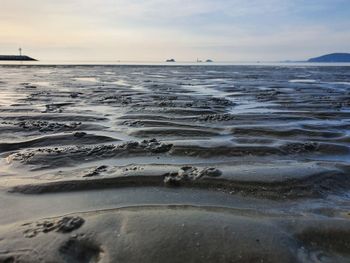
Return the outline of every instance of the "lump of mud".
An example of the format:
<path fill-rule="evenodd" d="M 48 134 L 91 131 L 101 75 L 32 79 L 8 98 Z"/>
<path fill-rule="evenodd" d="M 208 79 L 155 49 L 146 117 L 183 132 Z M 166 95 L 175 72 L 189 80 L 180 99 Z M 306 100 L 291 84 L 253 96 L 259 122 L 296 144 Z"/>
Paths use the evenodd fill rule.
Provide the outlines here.
<path fill-rule="evenodd" d="M 27 130 L 37 130 L 40 132 L 47 132 L 73 130 L 78 128 L 80 127 L 82 123 L 81 122 L 63 123 L 52 122 L 37 120 L 29 120 L 25 121 L 21 121 L 13 124 Z"/>
<path fill-rule="evenodd" d="M 81 138 L 85 136 L 86 135 L 88 134 L 85 132 L 75 132 L 73 135 L 74 137 Z"/>
<path fill-rule="evenodd" d="M 107 171 L 108 167 L 109 166 L 104 165 L 100 165 L 102 166 L 97 166 L 99 167 L 95 168 L 83 176 L 84 177 L 91 177 L 100 175 L 101 172 L 103 172 Z"/>
<path fill-rule="evenodd" d="M 62 105 L 60 104 L 48 104 L 44 106 L 46 107 L 45 110 L 44 109 L 43 113 L 61 113 L 63 112 L 62 107 Z"/>
<path fill-rule="evenodd" d="M 66 233 L 70 232 L 79 228 L 83 225 L 85 221 L 83 218 L 79 217 L 63 217 L 62 219 L 58 221 L 57 226 L 57 232 Z"/>
<path fill-rule="evenodd" d="M 78 216 L 74 217 L 70 216 L 66 216 L 58 220 L 47 220 L 39 222 L 26 224 L 22 225 L 24 226 L 28 226 L 30 227 L 23 232 L 23 233 L 26 238 L 30 238 L 34 237 L 40 233 L 48 233 L 53 231 L 61 233 L 68 233 L 73 231 L 79 228 L 84 224 L 85 220 L 82 218 Z"/>
<path fill-rule="evenodd" d="M 63 244 L 59 249 L 61 256 L 64 260 L 64 262 L 71 263 L 77 263 L 75 262 L 84 263 L 90 263 L 99 262 L 101 255 L 102 251 L 98 245 L 91 241 L 87 239 L 75 238 L 71 238 Z"/>
<path fill-rule="evenodd" d="M 150 152 L 155 153 L 164 153 L 170 151 L 170 150 L 173 146 L 173 144 L 167 144 L 161 143 L 155 139 L 150 139 L 152 140 L 143 140 L 139 145 L 140 147 L 150 151 Z"/>
<path fill-rule="evenodd" d="M 81 160 L 88 161 L 96 160 L 96 158 L 109 158 L 131 154 L 137 154 L 154 153 L 156 154 L 169 152 L 172 148 L 173 144 L 162 143 L 155 139 L 145 140 L 140 142 L 136 141 L 127 142 L 117 145 L 112 144 L 108 145 L 78 146 L 57 147 L 33 149 L 17 152 L 12 154 L 7 157 L 7 161 L 10 163 L 16 161 L 26 164 L 43 165 L 46 167 L 61 165 L 67 165 L 67 157 L 71 161 Z"/>
<path fill-rule="evenodd" d="M 125 149 L 132 150 L 136 150 L 140 149 L 148 151 L 154 153 L 164 153 L 170 151 L 170 150 L 173 146 L 173 144 L 166 144 L 162 143 L 155 139 L 152 139 L 148 140 L 144 140 L 140 142 L 134 141 L 128 142 L 121 145 L 120 144 L 120 148 Z"/>
<path fill-rule="evenodd" d="M 230 114 L 210 114 L 208 115 L 204 115 L 199 118 L 199 120 L 204 121 L 227 121 L 234 120 L 235 118 L 235 116 Z"/>
<path fill-rule="evenodd" d="M 297 143 L 297 142 L 295 143 L 289 143 L 281 147 L 282 151 L 283 151 L 288 154 L 292 154 L 305 153 L 317 151 L 319 147 L 319 144 L 315 142 Z"/>
<path fill-rule="evenodd" d="M 79 92 L 78 92 L 72 92 L 70 95 L 71 98 L 78 98 L 80 94 L 81 95 L 83 94 Z"/>
<path fill-rule="evenodd" d="M 131 127 L 140 127 L 144 126 L 144 123 L 141 121 L 137 120 L 135 121 L 125 121 L 121 124 L 123 125 Z"/>
<path fill-rule="evenodd" d="M 222 175 L 222 173 L 219 169 L 215 168 L 207 168 L 203 170 L 202 173 L 205 176 L 214 177 L 218 177 Z"/>
<path fill-rule="evenodd" d="M 214 168 L 208 168 L 200 169 L 196 167 L 189 166 L 185 166 L 181 168 L 180 168 L 178 172 L 176 173 L 172 173 L 165 175 L 164 180 L 165 185 L 176 186 L 182 185 L 180 184 L 184 182 L 189 182 L 197 180 L 205 176 L 212 177 L 216 177 L 221 176 L 222 172 L 218 169 Z"/>

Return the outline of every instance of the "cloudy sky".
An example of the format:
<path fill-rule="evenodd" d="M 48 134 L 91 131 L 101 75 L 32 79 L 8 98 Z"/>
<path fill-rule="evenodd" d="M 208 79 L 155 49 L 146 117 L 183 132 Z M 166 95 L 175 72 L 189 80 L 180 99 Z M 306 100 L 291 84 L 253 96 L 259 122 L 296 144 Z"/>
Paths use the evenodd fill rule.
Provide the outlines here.
<path fill-rule="evenodd" d="M 270 61 L 291 59 L 299 60 L 331 52 L 350 52 L 350 0 L 198 0 L 0 0 L 0 54 L 15 54 L 20 45 L 25 53 L 42 60 L 119 60 L 162 61 L 167 58 L 175 58 L 179 61 L 189 61 L 198 58 L 204 59 L 211 58 L 217 61 Z"/>

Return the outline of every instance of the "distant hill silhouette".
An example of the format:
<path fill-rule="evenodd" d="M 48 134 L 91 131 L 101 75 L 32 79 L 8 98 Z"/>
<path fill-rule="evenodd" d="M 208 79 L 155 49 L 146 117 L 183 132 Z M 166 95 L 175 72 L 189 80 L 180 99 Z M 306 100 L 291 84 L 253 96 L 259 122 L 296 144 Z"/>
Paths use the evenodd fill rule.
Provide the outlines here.
<path fill-rule="evenodd" d="M 0 61 L 35 61 L 37 60 L 30 57 L 26 56 L 12 55 L 0 55 Z"/>
<path fill-rule="evenodd" d="M 350 53 L 331 53 L 333 54 L 329 54 L 314 58 L 309 59 L 308 62 L 350 62 Z"/>

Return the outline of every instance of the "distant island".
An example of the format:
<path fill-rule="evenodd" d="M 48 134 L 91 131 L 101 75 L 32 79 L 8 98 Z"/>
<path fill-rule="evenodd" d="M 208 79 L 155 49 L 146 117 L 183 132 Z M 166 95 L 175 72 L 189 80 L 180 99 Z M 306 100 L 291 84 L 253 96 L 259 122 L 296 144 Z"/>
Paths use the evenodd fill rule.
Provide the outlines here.
<path fill-rule="evenodd" d="M 166 62 L 176 62 L 175 59 L 167 59 Z"/>
<path fill-rule="evenodd" d="M 329 54 L 314 58 L 309 59 L 307 62 L 324 62 L 328 63 L 337 62 L 350 62 L 350 53 L 331 53 L 333 54 Z"/>
<path fill-rule="evenodd" d="M 0 55 L 0 61 L 37 61 L 37 60 L 32 58 L 28 56 L 20 55 Z"/>
<path fill-rule="evenodd" d="M 204 61 L 207 62 L 205 63 L 210 63 L 214 61 L 210 59 L 208 59 Z M 198 63 L 202 63 L 203 61 L 198 59 L 197 60 L 196 62 Z"/>

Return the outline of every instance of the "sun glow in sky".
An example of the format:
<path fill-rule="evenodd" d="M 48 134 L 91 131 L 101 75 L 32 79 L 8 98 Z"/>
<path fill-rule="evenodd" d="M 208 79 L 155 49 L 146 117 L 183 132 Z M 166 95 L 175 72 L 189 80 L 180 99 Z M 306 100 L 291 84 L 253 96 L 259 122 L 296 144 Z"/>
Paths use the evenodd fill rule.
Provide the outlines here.
<path fill-rule="evenodd" d="M 189 0 L 36 0 L 0 0 L 0 54 L 16 54 L 20 45 L 26 54 L 44 60 L 117 60 L 162 61 L 167 58 L 175 58 L 179 61 L 189 61 L 198 58 L 205 59 L 209 58 L 219 61 L 248 61 L 301 60 L 326 53 L 339 52 L 350 52 L 350 0 L 344 0 Z"/>

